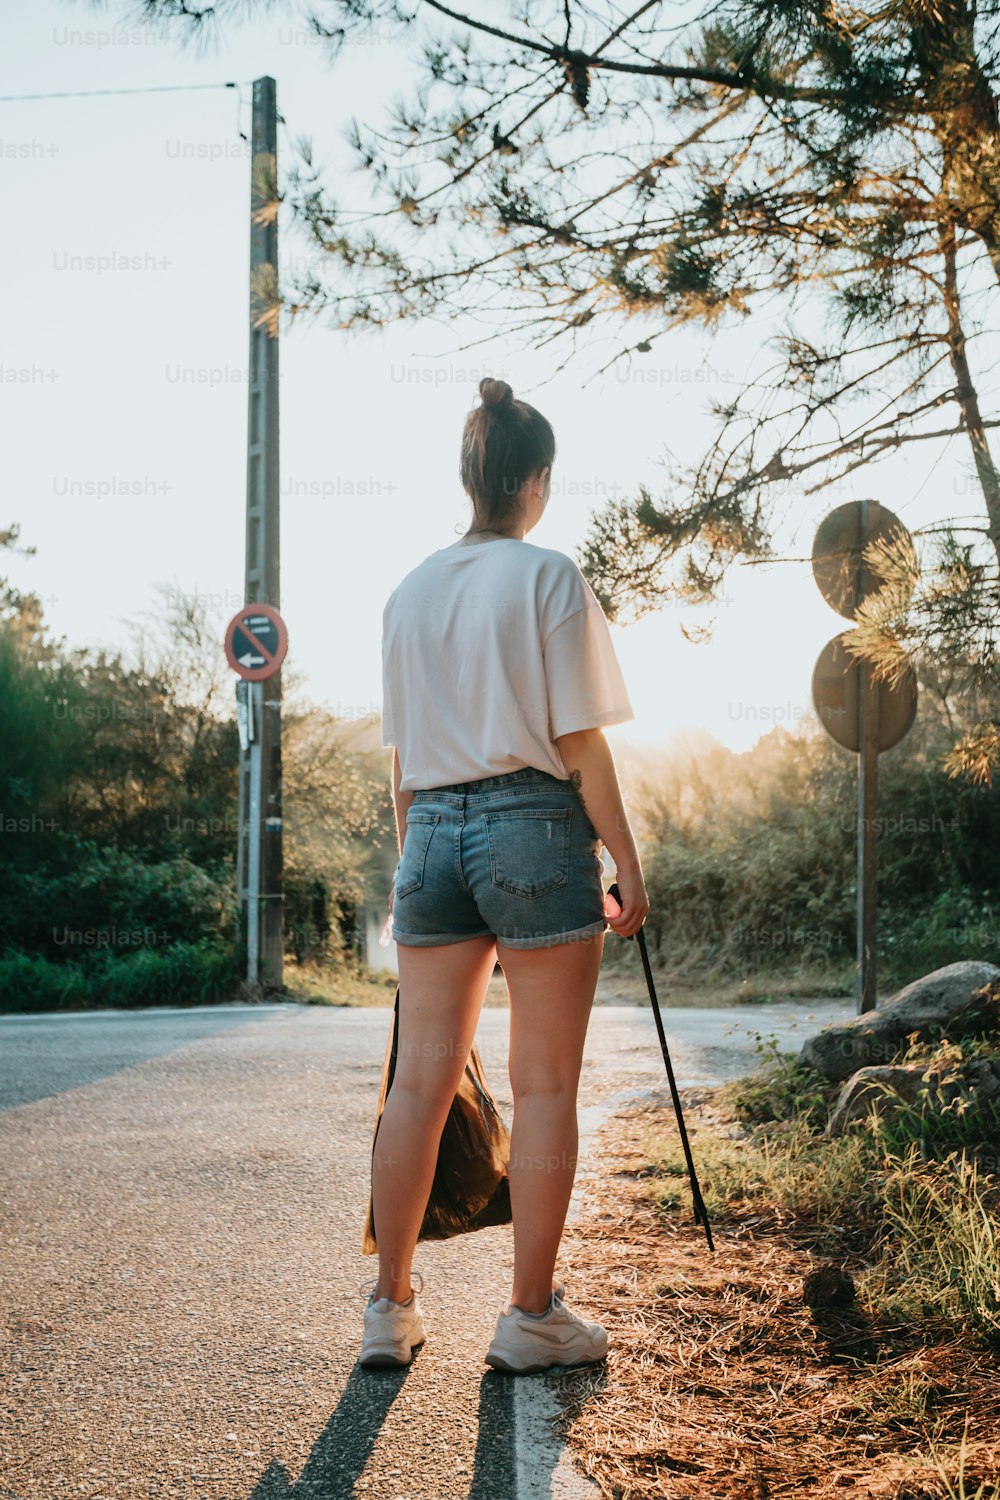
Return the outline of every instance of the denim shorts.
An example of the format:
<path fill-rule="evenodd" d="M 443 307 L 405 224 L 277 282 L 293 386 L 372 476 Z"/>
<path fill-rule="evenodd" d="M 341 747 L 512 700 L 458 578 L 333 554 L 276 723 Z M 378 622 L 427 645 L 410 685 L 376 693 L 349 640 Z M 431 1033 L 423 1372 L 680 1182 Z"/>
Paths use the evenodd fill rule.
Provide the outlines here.
<path fill-rule="evenodd" d="M 391 937 L 403 945 L 432 946 L 492 935 L 514 948 L 533 948 L 587 938 L 606 929 L 601 841 L 570 781 L 528 766 L 506 774 L 414 792 L 408 811 L 403 849 L 395 871 Z"/>

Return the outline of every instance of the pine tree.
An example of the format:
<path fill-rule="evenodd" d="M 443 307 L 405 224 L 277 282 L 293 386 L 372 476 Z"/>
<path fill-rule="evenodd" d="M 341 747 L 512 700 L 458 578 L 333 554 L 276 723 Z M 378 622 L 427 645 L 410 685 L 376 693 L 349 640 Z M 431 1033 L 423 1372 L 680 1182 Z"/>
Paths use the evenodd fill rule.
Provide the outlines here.
<path fill-rule="evenodd" d="M 339 327 L 470 313 L 488 337 L 491 328 L 571 352 L 598 327 L 618 337 L 618 358 L 638 360 L 684 323 L 718 330 L 763 305 L 788 314 L 774 366 L 731 401 L 714 403 L 716 435 L 698 463 L 670 471 L 665 493 L 613 501 L 593 517 L 580 562 L 610 618 L 642 614 L 670 596 L 710 600 L 734 563 L 771 558 L 781 494 L 813 494 L 914 443 L 931 455 L 956 435 L 969 444 L 982 501 L 982 520 L 945 516 L 915 555 L 894 557 L 896 573 L 910 568 L 917 585 L 906 605 L 901 590 L 867 609 L 857 642 L 888 673 L 904 648 L 930 659 L 943 649 L 969 694 L 986 702 L 985 718 L 966 737 L 954 766 L 987 779 L 1000 758 L 995 650 L 1000 550 L 1000 476 L 988 439 L 998 420 L 984 410 L 969 354 L 1000 280 L 999 0 L 890 0 L 874 5 L 812 0 L 723 0 L 690 17 L 662 0 L 637 3 L 628 15 L 607 0 L 526 0 L 518 6 L 465 8 L 433 0 L 328 0 L 314 5 L 309 22 L 333 53 L 376 28 L 418 51 L 423 76 L 412 100 L 396 105 L 389 126 L 353 126 L 353 145 L 385 208 L 373 216 L 343 210 L 327 191 L 305 140 L 283 192 L 285 205 L 329 262 L 329 271 L 272 293 L 291 317 L 322 312 Z M 197 12 L 184 0 L 142 0 L 141 14 L 198 28 L 246 8 L 233 0 Z"/>

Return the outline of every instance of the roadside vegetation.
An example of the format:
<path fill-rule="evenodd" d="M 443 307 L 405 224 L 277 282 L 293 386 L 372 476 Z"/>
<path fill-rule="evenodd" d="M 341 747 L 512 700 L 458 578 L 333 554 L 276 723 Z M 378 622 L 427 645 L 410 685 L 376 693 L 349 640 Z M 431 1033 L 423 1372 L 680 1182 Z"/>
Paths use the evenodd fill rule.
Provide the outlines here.
<path fill-rule="evenodd" d="M 213 617 L 205 601 L 162 588 L 162 607 L 151 626 L 134 626 L 132 649 L 118 653 L 73 648 L 46 628 L 39 601 L 0 581 L 0 695 L 4 703 L 4 729 L 0 739 L 0 1008 L 10 1011 L 205 1003 L 241 998 L 245 960 L 236 893 L 237 739 L 230 673 L 222 649 L 223 619 Z M 394 862 L 395 837 L 384 752 L 378 745 L 377 720 L 343 720 L 305 701 L 291 672 L 284 673 L 285 898 L 289 987 L 295 991 L 321 964 L 335 996 L 352 984 L 363 994 L 371 977 L 357 974 L 358 928 L 364 905 L 385 892 Z M 19 544 L 15 530 L 0 538 L 0 549 Z"/>
<path fill-rule="evenodd" d="M 841 1086 L 798 1064 L 793 1054 L 779 1055 L 773 1042 L 756 1046 L 769 1060 L 751 1076 L 721 1086 L 714 1105 L 746 1128 L 737 1137 L 702 1142 L 705 1202 L 712 1219 L 749 1213 L 820 1256 L 845 1257 L 859 1269 L 854 1277 L 858 1307 L 871 1317 L 964 1330 L 1000 1355 L 1000 1108 L 996 1104 L 906 1105 L 882 1114 L 872 1109 L 863 1125 L 834 1138 L 823 1132 Z M 975 1058 L 1000 1058 L 1000 1037 L 914 1042 L 897 1059 L 930 1069 Z M 651 1140 L 650 1173 L 664 1180 L 655 1197 L 665 1213 L 682 1202 L 683 1157 L 663 1137 Z"/>
<path fill-rule="evenodd" d="M 657 765 L 644 768 L 631 795 L 641 833 L 651 910 L 646 926 L 647 943 L 661 961 L 666 982 L 678 988 L 719 986 L 736 997 L 744 980 L 749 994 L 849 995 L 853 989 L 856 889 L 856 757 L 834 745 L 817 724 L 802 724 L 795 734 L 778 726 L 741 755 L 703 734 L 682 739 Z M 992 852 L 1000 841 L 1000 788 L 951 776 L 940 765 L 950 737 L 940 704 L 928 689 L 917 725 L 900 747 L 880 758 L 879 850 L 879 953 L 881 986 L 895 988 L 960 958 L 998 962 L 1000 875 Z"/>
<path fill-rule="evenodd" d="M 702 1227 L 694 1224 L 686 1167 L 667 1099 L 621 1111 L 604 1133 L 586 1221 L 571 1234 L 565 1253 L 588 1310 L 607 1325 L 615 1350 L 606 1373 L 567 1376 L 561 1419 L 576 1457 L 606 1495 L 621 1500 L 709 1493 L 714 1497 L 860 1494 L 905 1500 L 999 1500 L 1000 1480 L 1000 1112 L 994 1107 L 923 1105 L 870 1114 L 838 1138 L 824 1133 L 839 1088 L 758 1034 L 756 1071 L 717 1089 L 685 1090 L 685 1118 L 716 1250 L 709 1252 Z M 895 1061 L 936 1066 L 1000 1056 L 997 1035 L 920 1040 L 915 1033 Z"/>
<path fill-rule="evenodd" d="M 220 645 L 223 620 L 211 618 L 204 602 L 166 590 L 153 627 L 135 627 L 133 649 L 117 654 L 75 648 L 51 638 L 37 600 L 0 582 L 0 682 L 6 729 L 0 743 L 0 1007 L 15 1010 L 210 1002 L 241 997 L 245 966 L 236 892 L 237 754 L 231 679 Z M 620 776 L 643 855 L 652 909 L 644 931 L 657 977 L 675 1003 L 720 1003 L 844 995 L 852 990 L 855 891 L 854 758 L 805 723 L 793 732 L 776 726 L 750 751 L 737 755 L 706 734 L 679 740 L 652 760 L 624 755 Z M 387 972 L 367 963 L 371 927 L 381 928 L 397 853 L 388 761 L 375 716 L 349 721 L 305 700 L 293 675 L 286 671 L 283 744 L 287 991 L 325 1003 L 374 1003 L 393 987 Z M 950 775 L 941 761 L 948 738 L 946 703 L 929 688 L 918 724 L 903 745 L 882 758 L 880 818 L 880 976 L 884 990 L 958 959 L 996 960 L 1000 891 L 1000 786 Z M 601 983 L 644 1004 L 636 945 L 608 938 Z"/>

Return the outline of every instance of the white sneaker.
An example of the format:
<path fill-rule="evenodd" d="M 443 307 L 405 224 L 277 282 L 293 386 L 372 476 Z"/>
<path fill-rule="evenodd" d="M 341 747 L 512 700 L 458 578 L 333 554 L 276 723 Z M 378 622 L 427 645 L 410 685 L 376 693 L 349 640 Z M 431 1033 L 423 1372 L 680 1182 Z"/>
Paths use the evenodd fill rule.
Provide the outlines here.
<path fill-rule="evenodd" d="M 364 1311 L 364 1331 L 359 1361 L 362 1366 L 373 1367 L 405 1366 L 411 1362 L 413 1349 L 423 1343 L 426 1337 L 422 1310 L 416 1293 L 423 1290 L 423 1279 L 418 1271 L 414 1275 L 421 1285 L 412 1289 L 410 1301 L 400 1304 L 386 1297 L 374 1298 L 376 1283 L 358 1289 L 363 1293 L 368 1291 L 368 1298 Z"/>
<path fill-rule="evenodd" d="M 496 1369 L 511 1374 L 536 1373 L 554 1367 L 567 1367 L 598 1362 L 606 1357 L 608 1346 L 607 1332 L 598 1323 L 582 1319 L 569 1310 L 554 1290 L 544 1317 L 530 1316 L 511 1302 L 502 1305 L 492 1342 L 484 1358 L 486 1363 Z"/>

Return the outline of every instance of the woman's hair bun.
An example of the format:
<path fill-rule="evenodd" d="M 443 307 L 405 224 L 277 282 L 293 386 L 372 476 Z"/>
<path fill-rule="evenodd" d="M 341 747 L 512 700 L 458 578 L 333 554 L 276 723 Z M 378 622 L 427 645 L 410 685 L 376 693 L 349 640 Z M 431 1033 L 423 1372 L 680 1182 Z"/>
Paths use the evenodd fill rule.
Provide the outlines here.
<path fill-rule="evenodd" d="M 479 391 L 484 407 L 495 409 L 510 406 L 513 401 L 513 394 L 511 386 L 504 381 L 486 377 L 480 381 Z"/>
<path fill-rule="evenodd" d="M 548 420 L 529 403 L 515 398 L 508 382 L 488 377 L 479 381 L 480 404 L 474 404 L 466 417 L 461 445 L 460 474 L 464 490 L 472 500 L 477 528 L 509 531 L 511 522 L 522 515 L 517 497 L 530 477 L 551 468 L 555 454 L 555 437 Z"/>

